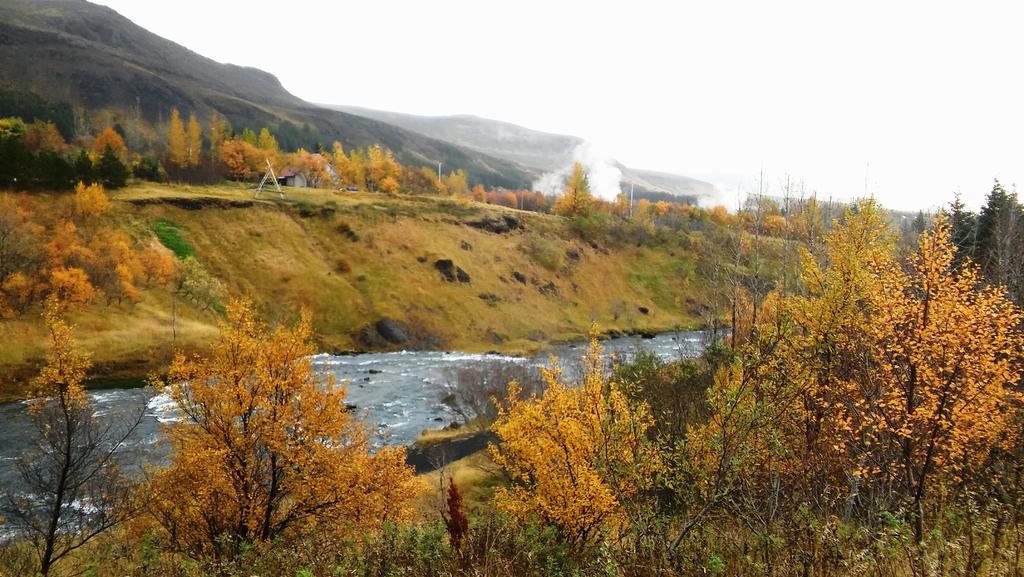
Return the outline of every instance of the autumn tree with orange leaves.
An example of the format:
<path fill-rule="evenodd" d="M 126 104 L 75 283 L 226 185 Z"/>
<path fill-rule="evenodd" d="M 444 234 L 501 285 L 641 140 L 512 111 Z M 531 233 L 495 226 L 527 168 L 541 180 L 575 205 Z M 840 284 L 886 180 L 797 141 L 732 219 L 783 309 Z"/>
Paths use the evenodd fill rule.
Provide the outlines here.
<path fill-rule="evenodd" d="M 384 448 L 371 452 L 369 432 L 364 424 L 345 408 L 345 388 L 313 370 L 309 357 L 315 352 L 308 315 L 293 326 L 270 329 L 258 321 L 249 303 L 236 301 L 229 304 L 227 320 L 221 324 L 221 335 L 208 356 L 177 356 L 161 386 L 174 400 L 185 419 L 167 428 L 172 450 L 170 464 L 154 473 L 149 492 L 153 499 L 152 518 L 174 547 L 195 555 L 234 556 L 245 543 L 269 543 L 279 536 L 303 534 L 315 530 L 344 536 L 408 517 L 410 500 L 419 487 L 405 461 L 405 448 Z"/>
<path fill-rule="evenodd" d="M 112 128 L 108 127 L 103 130 L 96 138 L 93 143 L 93 151 L 97 156 L 103 154 L 108 147 L 123 161 L 126 157 L 127 153 L 127 149 L 124 141 L 120 134 Z"/>

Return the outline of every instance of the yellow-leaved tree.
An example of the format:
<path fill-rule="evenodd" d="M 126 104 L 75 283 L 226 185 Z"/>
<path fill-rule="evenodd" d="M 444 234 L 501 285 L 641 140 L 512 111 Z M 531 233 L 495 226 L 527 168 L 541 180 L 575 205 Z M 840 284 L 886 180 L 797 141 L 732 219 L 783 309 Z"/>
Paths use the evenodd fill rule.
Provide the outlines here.
<path fill-rule="evenodd" d="M 141 406 L 132 418 L 119 423 L 97 421 L 95 407 L 87 394 L 84 383 L 91 364 L 88 357 L 77 346 L 73 328 L 63 319 L 67 308 L 59 298 L 50 296 L 43 317 L 50 341 L 46 364 L 32 383 L 35 398 L 28 403 L 28 413 L 33 422 L 30 446 L 32 450 L 20 457 L 17 469 L 19 476 L 18 491 L 11 494 L 4 507 L 14 521 L 13 527 L 21 539 L 34 547 L 39 558 L 35 574 L 49 575 L 56 564 L 72 559 L 71 555 L 98 536 L 137 513 L 129 496 L 135 482 L 121 474 L 115 456 L 138 425 L 144 413 Z"/>
<path fill-rule="evenodd" d="M 278 144 L 276 139 L 266 127 L 263 127 L 258 135 L 257 146 L 259 149 L 265 151 L 270 154 L 276 154 L 278 151 Z"/>
<path fill-rule="evenodd" d="M 907 267 L 887 266 L 879 272 L 882 284 L 871 333 L 879 352 L 869 384 L 878 387 L 877 400 L 862 407 L 863 423 L 853 419 L 864 452 L 872 456 L 860 473 L 876 483 L 897 485 L 914 522 L 916 539 L 923 538 L 924 501 L 943 486 L 952 486 L 981 470 L 992 451 L 1007 445 L 1008 429 L 1014 426 L 1014 414 L 1023 399 L 1017 386 L 1024 375 L 1024 339 L 1019 329 L 1023 312 L 1009 300 L 1004 287 L 985 285 L 976 266 L 969 261 L 959 268 L 954 266 L 954 248 L 947 219 L 940 215 L 931 231 L 920 234 L 918 251 L 908 259 Z"/>
<path fill-rule="evenodd" d="M 188 144 L 184 125 L 181 119 L 180 114 L 177 108 L 172 108 L 168 136 L 168 155 L 171 163 L 180 168 L 187 168 L 189 161 Z"/>
<path fill-rule="evenodd" d="M 110 206 L 109 199 L 106 194 L 103 185 L 99 183 L 95 183 L 87 185 L 80 181 L 76 186 L 74 202 L 77 215 L 87 220 L 91 220 L 101 217 L 109 211 Z"/>
<path fill-rule="evenodd" d="M 803 294 L 782 297 L 770 324 L 760 319 L 751 339 L 739 349 L 744 369 L 720 376 L 708 392 L 710 419 L 690 432 L 688 463 L 693 467 L 698 503 L 732 503 L 736 511 L 755 519 L 767 507 L 815 507 L 844 518 L 876 518 L 882 512 L 900 512 L 909 522 L 915 542 L 921 542 L 943 501 L 990 467 L 993 457 L 1017 442 L 1022 399 L 1018 384 L 1024 374 L 1024 340 L 1019 329 L 1023 312 L 1007 298 L 1004 288 L 985 284 L 971 261 L 955 265 L 949 226 L 944 216 L 937 217 L 932 231 L 921 234 L 917 251 L 901 263 L 884 214 L 872 201 L 856 205 L 825 237 L 825 252 L 819 260 L 806 253 L 802 276 Z M 779 504 L 777 487 L 785 487 L 786 503 Z"/>
<path fill-rule="evenodd" d="M 500 442 L 489 449 L 493 459 L 512 479 L 512 487 L 499 489 L 495 497 L 496 507 L 518 518 L 557 527 L 571 547 L 582 548 L 590 545 L 606 531 L 624 530 L 630 522 L 626 505 L 651 487 L 656 473 L 662 469 L 661 459 L 646 434 L 653 421 L 645 404 L 633 404 L 604 369 L 603 350 L 594 329 L 589 350 L 583 360 L 582 382 L 575 388 L 566 383 L 559 367 L 541 370 L 546 389 L 541 397 L 522 399 L 517 383 L 510 383 L 506 408 L 500 408 L 498 419 L 492 428 Z"/>
<path fill-rule="evenodd" d="M 797 420 L 790 446 L 797 448 L 802 479 L 823 486 L 847 483 L 846 516 L 868 502 L 906 509 L 918 541 L 924 536 L 925 501 L 980 470 L 993 450 L 1005 445 L 1021 399 L 1015 387 L 1022 375 L 1024 341 L 1018 328 L 1023 315 L 1000 287 L 985 286 L 975 265 L 968 261 L 956 267 L 948 220 L 940 214 L 932 231 L 921 234 L 917 251 L 902 264 L 895 256 L 894 240 L 878 207 L 864 202 L 825 238 L 826 259 L 823 265 L 806 258 L 803 281 L 808 290 L 806 296 L 789 298 L 787 306 L 798 329 L 783 352 L 792 382 L 800 383 L 802 395 L 790 414 Z"/>
<path fill-rule="evenodd" d="M 214 111 L 215 112 L 211 112 L 207 134 L 210 145 L 210 158 L 215 161 L 220 158 L 221 148 L 222 144 L 228 139 L 231 133 L 231 129 L 230 125 L 226 119 Z"/>
<path fill-rule="evenodd" d="M 408 517 L 409 503 L 419 485 L 405 461 L 405 449 L 390 447 L 371 452 L 368 428 L 345 408 L 345 389 L 312 368 L 310 357 L 314 352 L 308 315 L 292 327 L 269 329 L 257 319 L 249 302 L 237 301 L 228 305 L 227 320 L 221 324 L 221 335 L 207 357 L 179 355 L 171 365 L 166 382 L 160 385 L 173 399 L 185 418 L 167 428 L 172 448 L 169 465 L 155 472 L 148 491 L 153 500 L 151 517 L 175 547 L 191 553 L 230 557 L 247 543 L 269 543 L 281 536 L 301 534 L 309 530 L 335 531 L 340 537 Z"/>
<path fill-rule="evenodd" d="M 593 197 L 591 193 L 588 176 L 582 164 L 578 161 L 573 164 L 572 171 L 567 180 L 563 194 L 557 199 L 553 209 L 557 214 L 568 217 L 584 216 L 590 213 L 593 203 Z"/>
<path fill-rule="evenodd" d="M 200 163 L 202 148 L 202 129 L 195 115 L 191 114 L 188 122 L 186 138 L 186 164 L 189 166 L 196 166 Z"/>

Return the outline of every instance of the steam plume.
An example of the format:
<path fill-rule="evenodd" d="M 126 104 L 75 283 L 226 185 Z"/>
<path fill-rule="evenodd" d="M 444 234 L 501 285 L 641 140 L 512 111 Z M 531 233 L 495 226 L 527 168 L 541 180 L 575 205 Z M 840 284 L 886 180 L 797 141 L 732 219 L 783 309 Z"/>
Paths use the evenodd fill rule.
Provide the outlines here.
<path fill-rule="evenodd" d="M 591 142 L 583 142 L 574 149 L 572 161 L 557 170 L 543 174 L 533 184 L 533 189 L 549 195 L 557 195 L 563 192 L 564 184 L 571 171 L 574 162 L 580 162 L 587 172 L 592 193 L 597 197 L 606 200 L 613 200 L 620 194 L 622 174 L 614 159 L 602 153 Z"/>

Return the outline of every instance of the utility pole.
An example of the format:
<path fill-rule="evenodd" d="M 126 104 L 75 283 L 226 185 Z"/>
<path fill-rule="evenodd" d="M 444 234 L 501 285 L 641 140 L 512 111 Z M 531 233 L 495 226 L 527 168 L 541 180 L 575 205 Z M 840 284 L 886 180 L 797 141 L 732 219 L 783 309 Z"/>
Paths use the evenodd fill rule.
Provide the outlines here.
<path fill-rule="evenodd" d="M 440 184 L 442 178 L 441 174 L 442 168 L 442 162 L 438 160 L 438 172 L 437 170 L 438 176 L 438 183 Z"/>
<path fill-rule="evenodd" d="M 629 203 L 629 218 L 632 218 L 633 214 L 633 207 L 634 193 L 635 183 L 631 182 L 630 194 Z"/>

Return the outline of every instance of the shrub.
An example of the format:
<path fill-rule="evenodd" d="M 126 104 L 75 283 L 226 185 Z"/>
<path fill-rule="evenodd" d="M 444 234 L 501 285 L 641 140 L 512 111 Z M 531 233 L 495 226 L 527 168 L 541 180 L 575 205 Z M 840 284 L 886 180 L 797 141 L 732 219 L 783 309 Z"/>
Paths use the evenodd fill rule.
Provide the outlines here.
<path fill-rule="evenodd" d="M 167 178 L 166 173 L 157 159 L 151 156 L 142 156 L 133 168 L 133 173 L 135 178 L 155 182 L 164 182 Z"/>
<path fill-rule="evenodd" d="M 535 393 L 540 394 L 543 390 L 543 381 L 537 368 L 527 364 L 504 360 L 495 360 L 447 369 L 443 372 L 451 394 L 445 400 L 464 422 L 474 421 L 478 426 L 485 427 L 497 420 L 498 408 L 494 403 L 495 399 L 504 406 L 508 396 L 508 384 L 512 381 L 517 381 L 524 399 Z"/>
<path fill-rule="evenodd" d="M 349 240 L 353 242 L 359 241 L 359 236 L 351 227 L 348 222 L 343 220 L 339 220 L 336 226 L 337 232 L 345 237 Z"/>
<path fill-rule="evenodd" d="M 560 267 L 563 260 L 564 254 L 556 242 L 536 234 L 532 234 L 524 240 L 519 249 L 533 262 L 550 271 L 557 271 Z"/>

